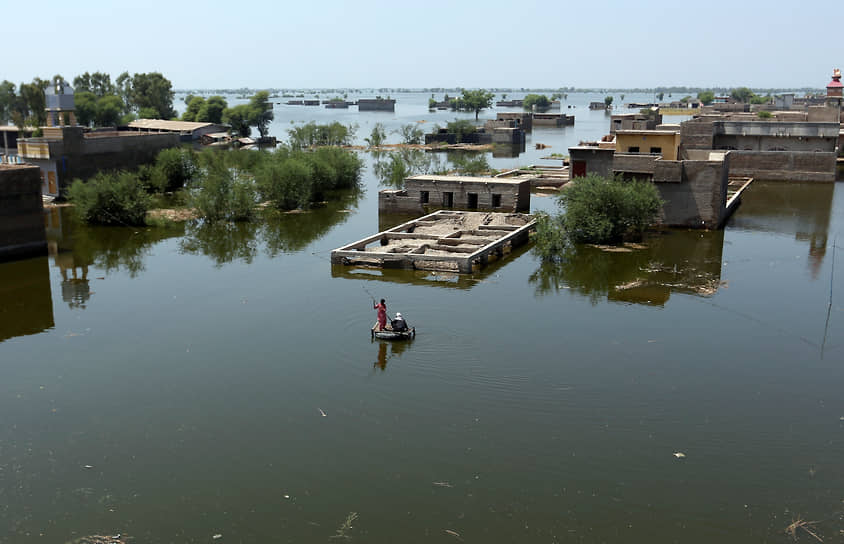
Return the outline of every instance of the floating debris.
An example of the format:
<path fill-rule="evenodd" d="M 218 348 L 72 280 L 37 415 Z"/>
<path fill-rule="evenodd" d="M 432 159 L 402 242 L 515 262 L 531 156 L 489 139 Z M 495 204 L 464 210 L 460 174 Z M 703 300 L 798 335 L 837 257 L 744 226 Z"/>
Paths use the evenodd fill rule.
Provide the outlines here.
<path fill-rule="evenodd" d="M 453 487 L 449 482 L 445 481 L 442 481 L 438 482 L 432 482 L 432 485 L 442 487 L 452 488 Z"/>
<path fill-rule="evenodd" d="M 327 417 L 327 414 L 320 408 L 318 408 L 319 411 L 322 417 Z"/>
<path fill-rule="evenodd" d="M 89 465 L 87 464 L 82 467 L 85 469 L 90 469 L 95 468 L 91 465 Z"/>
<path fill-rule="evenodd" d="M 447 529 L 446 528 L 445 533 L 450 535 L 462 541 L 463 540 L 461 536 L 458 532 L 451 530 Z"/>
<path fill-rule="evenodd" d="M 214 534 L 213 536 L 212 534 L 212 539 L 215 540 L 222 538 L 222 534 Z"/>
<path fill-rule="evenodd" d="M 686 454 L 682 452 L 677 452 L 673 453 L 674 457 L 678 459 L 682 459 L 686 458 Z"/>
<path fill-rule="evenodd" d="M 816 521 L 805 521 L 799 515 L 785 530 L 786 534 L 792 537 L 795 541 L 798 539 L 798 530 L 801 529 L 820 542 L 824 541 L 815 531 L 817 530 L 815 526 L 818 522 Z"/>
<path fill-rule="evenodd" d="M 356 512 L 350 512 L 346 519 L 337 530 L 335 534 L 330 537 L 332 539 L 340 538 L 345 539 L 349 539 L 352 538 L 348 535 L 346 533 L 353 528 L 352 523 L 357 519 L 358 515 Z"/>
<path fill-rule="evenodd" d="M 101 535 L 90 535 L 81 537 L 67 542 L 67 544 L 127 544 L 130 538 L 118 532 L 115 536 Z"/>

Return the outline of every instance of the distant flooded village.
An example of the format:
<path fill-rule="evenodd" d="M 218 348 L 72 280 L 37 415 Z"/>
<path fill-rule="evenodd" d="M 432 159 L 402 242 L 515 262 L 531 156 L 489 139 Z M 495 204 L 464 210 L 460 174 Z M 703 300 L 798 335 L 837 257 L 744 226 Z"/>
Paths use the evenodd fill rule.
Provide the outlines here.
<path fill-rule="evenodd" d="M 0 409 L 0 542 L 149 543 L 355 540 L 359 542 L 836 541 L 844 531 L 838 490 L 844 485 L 841 457 L 844 308 L 842 276 L 844 112 L 840 69 L 833 69 L 811 89 L 659 88 L 621 90 L 560 88 L 176 89 L 164 73 L 94 73 L 0 84 Z"/>

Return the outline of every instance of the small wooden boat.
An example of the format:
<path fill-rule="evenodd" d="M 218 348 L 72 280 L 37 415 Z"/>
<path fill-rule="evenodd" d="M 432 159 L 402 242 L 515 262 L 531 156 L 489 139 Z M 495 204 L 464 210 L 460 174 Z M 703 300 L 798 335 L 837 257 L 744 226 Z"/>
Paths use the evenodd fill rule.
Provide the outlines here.
<path fill-rule="evenodd" d="M 394 340 L 411 339 L 415 337 L 415 327 L 411 327 L 402 331 L 395 331 L 391 329 L 375 330 L 371 328 L 371 337 L 374 338 L 386 340 Z"/>

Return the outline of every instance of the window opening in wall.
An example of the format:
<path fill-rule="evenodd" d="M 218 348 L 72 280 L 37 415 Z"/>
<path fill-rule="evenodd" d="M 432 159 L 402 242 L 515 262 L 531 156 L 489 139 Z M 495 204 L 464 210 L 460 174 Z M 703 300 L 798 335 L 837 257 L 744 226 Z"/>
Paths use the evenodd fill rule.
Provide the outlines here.
<path fill-rule="evenodd" d="M 497 194 L 493 193 L 492 196 L 492 208 L 500 208 L 501 206 L 501 194 Z"/>
<path fill-rule="evenodd" d="M 651 147 L 650 149 L 650 153 L 653 154 L 661 154 L 662 152 L 662 151 L 661 147 Z"/>
<path fill-rule="evenodd" d="M 442 201 L 443 208 L 444 207 L 453 207 L 453 197 L 454 193 L 452 192 L 443 192 Z"/>
<path fill-rule="evenodd" d="M 420 191 L 420 201 L 423 205 L 424 204 L 429 202 L 429 191 Z"/>
<path fill-rule="evenodd" d="M 639 153 L 640 149 L 638 146 L 630 146 L 632 147 L 628 147 L 628 153 Z"/>
<path fill-rule="evenodd" d="M 470 209 L 477 209 L 478 205 L 478 194 L 476 193 L 468 193 L 468 198 L 467 207 Z"/>

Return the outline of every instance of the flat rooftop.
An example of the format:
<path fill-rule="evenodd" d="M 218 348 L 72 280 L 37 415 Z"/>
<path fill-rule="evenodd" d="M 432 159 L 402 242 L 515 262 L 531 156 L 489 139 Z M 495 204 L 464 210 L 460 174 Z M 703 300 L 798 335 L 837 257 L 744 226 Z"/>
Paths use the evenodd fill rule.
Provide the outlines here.
<path fill-rule="evenodd" d="M 624 130 L 616 130 L 616 135 L 675 135 L 679 134 L 679 130 L 640 130 L 626 129 Z"/>
<path fill-rule="evenodd" d="M 204 122 L 194 122 L 148 119 L 138 119 L 127 124 L 130 128 L 154 130 L 160 130 L 186 132 L 190 132 L 210 126 L 214 126 L 216 123 Z"/>
<path fill-rule="evenodd" d="M 529 180 L 527 177 L 521 178 L 503 178 L 460 176 L 436 175 L 423 175 L 409 176 L 406 181 L 416 180 L 421 181 L 428 181 L 448 183 L 478 183 L 509 184 L 519 184 Z"/>

